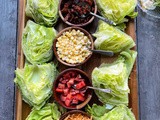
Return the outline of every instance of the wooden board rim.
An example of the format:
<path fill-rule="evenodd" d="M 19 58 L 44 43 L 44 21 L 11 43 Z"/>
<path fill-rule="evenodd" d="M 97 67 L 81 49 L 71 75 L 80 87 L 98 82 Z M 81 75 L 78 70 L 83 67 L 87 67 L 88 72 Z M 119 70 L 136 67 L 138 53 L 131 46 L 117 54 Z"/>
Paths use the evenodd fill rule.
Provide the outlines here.
<path fill-rule="evenodd" d="M 26 1 L 24 0 L 19 0 L 18 13 L 18 39 L 17 37 L 18 41 L 18 62 L 17 67 L 19 68 L 23 68 L 24 64 L 24 57 L 21 46 L 22 35 L 25 23 L 25 5 Z M 129 96 L 130 96 L 131 99 L 130 99 L 129 103 L 132 108 L 132 110 L 136 117 L 136 120 L 140 119 L 139 118 L 138 99 L 138 88 L 137 73 L 137 69 L 136 64 L 138 63 L 135 63 L 132 71 L 132 74 L 129 76 L 134 78 L 134 81 L 129 80 L 130 85 L 128 86 L 131 88 L 131 92 Z M 22 107 L 23 102 L 22 104 L 22 98 L 20 93 L 18 89 L 16 91 L 16 116 L 15 114 L 16 120 L 22 120 L 23 116 L 22 115 L 23 110 Z M 136 40 L 135 29 L 134 21 L 132 20 L 128 25 L 127 33 L 131 35 L 134 40 Z M 135 48 L 134 48 L 135 50 L 137 49 Z"/>

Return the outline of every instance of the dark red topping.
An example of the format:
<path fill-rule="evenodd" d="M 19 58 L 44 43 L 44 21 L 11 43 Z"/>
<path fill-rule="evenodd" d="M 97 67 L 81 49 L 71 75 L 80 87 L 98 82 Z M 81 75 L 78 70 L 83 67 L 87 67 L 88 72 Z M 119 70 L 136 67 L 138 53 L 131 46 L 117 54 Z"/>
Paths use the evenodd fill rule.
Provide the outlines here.
<path fill-rule="evenodd" d="M 81 75 L 73 71 L 72 72 L 68 72 L 62 76 L 63 77 L 59 79 L 59 82 L 57 86 L 56 91 L 59 95 L 60 93 L 60 98 L 62 102 L 64 102 L 65 105 L 68 106 L 79 104 L 79 103 L 84 101 L 86 98 L 85 94 L 86 90 L 85 88 L 86 86 L 85 80 L 83 79 Z"/>
<path fill-rule="evenodd" d="M 94 4 L 93 0 L 64 0 L 64 2 L 62 2 L 61 10 L 62 14 L 64 17 L 65 21 L 68 21 L 73 24 L 79 24 L 88 22 L 91 18 L 93 16 L 89 15 L 89 12 L 94 12 Z M 81 17 L 84 16 L 86 17 Z"/>

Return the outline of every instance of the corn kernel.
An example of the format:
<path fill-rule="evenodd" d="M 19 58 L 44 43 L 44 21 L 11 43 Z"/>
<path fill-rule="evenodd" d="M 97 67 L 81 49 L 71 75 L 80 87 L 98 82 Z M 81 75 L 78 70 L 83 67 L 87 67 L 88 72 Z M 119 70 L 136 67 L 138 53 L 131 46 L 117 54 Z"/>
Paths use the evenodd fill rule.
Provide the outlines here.
<path fill-rule="evenodd" d="M 79 63 L 83 62 L 91 53 L 88 49 L 89 48 L 91 48 L 91 43 L 88 37 L 84 35 L 84 33 L 79 30 L 77 30 L 73 29 L 73 30 L 65 32 L 57 39 L 56 47 L 57 49 L 57 53 L 61 60 L 65 61 L 72 64 Z"/>

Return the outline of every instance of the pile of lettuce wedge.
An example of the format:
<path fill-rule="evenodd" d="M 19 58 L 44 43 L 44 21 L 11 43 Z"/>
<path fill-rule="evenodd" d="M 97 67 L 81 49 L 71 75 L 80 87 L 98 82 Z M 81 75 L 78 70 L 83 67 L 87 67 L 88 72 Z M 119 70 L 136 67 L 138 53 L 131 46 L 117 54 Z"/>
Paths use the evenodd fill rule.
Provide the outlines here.
<path fill-rule="evenodd" d="M 86 109 L 86 110 L 93 118 L 93 120 L 136 120 L 134 115 L 131 110 L 127 107 L 129 102 L 129 98 L 128 94 L 130 93 L 130 88 L 129 90 L 128 84 L 129 76 L 133 67 L 137 54 L 137 52 L 132 50 L 125 50 L 127 51 L 122 51 L 118 57 L 117 60 L 112 63 L 104 63 L 97 67 L 92 71 L 92 84 L 94 87 L 106 89 L 110 89 L 112 91 L 108 93 L 106 93 L 101 91 L 95 90 L 95 92 L 100 101 L 103 103 L 103 106 L 98 106 L 100 105 L 93 104 L 91 108 L 89 105 Z"/>
<path fill-rule="evenodd" d="M 49 62 L 52 60 L 53 56 L 53 42 L 57 34 L 57 31 L 52 27 L 45 27 L 48 26 L 52 26 L 56 23 L 58 16 L 58 0 L 27 0 L 27 3 L 26 14 L 31 17 L 36 21 L 34 22 L 30 20 L 27 21 L 26 26 L 23 32 L 22 45 L 22 49 L 26 59 L 25 58 L 25 63 L 24 68 L 20 69 L 18 67 L 15 71 L 16 76 L 14 80 L 15 83 L 18 87 L 19 88 L 22 95 L 22 99 L 32 107 L 33 107 L 32 111 L 26 120 L 59 120 L 61 113 L 60 111 L 59 113 L 59 109 L 56 104 L 57 103 L 48 103 L 49 99 L 52 95 L 52 91 L 53 83 L 55 79 L 57 76 L 58 72 L 56 68 L 57 67 L 53 62 Z"/>
<path fill-rule="evenodd" d="M 33 22 L 33 21 L 29 20 L 27 23 L 23 33 L 22 45 L 22 49 L 24 53 L 26 60 L 26 62 L 23 69 L 16 68 L 15 72 L 16 76 L 14 80 L 15 84 L 17 85 L 20 90 L 22 95 L 22 99 L 32 107 L 32 111 L 26 119 L 27 120 L 59 120 L 61 113 L 59 110 L 59 108 L 56 103 L 48 103 L 49 99 L 52 95 L 52 91 L 53 83 L 55 79 L 57 76 L 58 72 L 56 68 L 57 66 L 52 62 L 50 62 L 53 56 L 53 52 L 52 48 L 53 44 L 53 41 L 56 36 L 57 33 L 55 29 L 51 27 L 46 27 Z"/>
<path fill-rule="evenodd" d="M 92 79 L 92 85 L 95 87 L 105 89 L 110 89 L 111 91 L 110 93 L 106 93 L 101 91 L 95 90 L 95 92 L 100 101 L 102 102 L 103 106 L 99 106 L 95 104 L 91 106 L 93 107 L 88 106 L 87 111 L 93 118 L 93 120 L 135 120 L 135 117 L 131 110 L 131 109 L 128 108 L 130 90 L 128 85 L 129 77 L 131 72 L 137 56 L 137 52 L 130 49 L 132 48 L 136 45 L 133 39 L 128 35 L 119 29 L 120 28 L 124 28 L 124 22 L 128 22 L 127 16 L 133 18 L 137 16 L 137 13 L 135 12 L 134 11 L 137 4 L 137 0 L 121 0 L 117 1 L 109 0 L 96 0 L 98 5 L 99 11 L 103 16 L 116 23 L 120 27 L 110 25 L 102 21 L 98 21 L 98 27 L 96 31 L 93 35 L 96 38 L 94 42 L 94 45 L 97 50 L 111 51 L 115 54 L 119 54 L 117 58 L 114 62 L 110 63 L 103 63 L 98 67 L 94 68 L 91 75 Z"/>

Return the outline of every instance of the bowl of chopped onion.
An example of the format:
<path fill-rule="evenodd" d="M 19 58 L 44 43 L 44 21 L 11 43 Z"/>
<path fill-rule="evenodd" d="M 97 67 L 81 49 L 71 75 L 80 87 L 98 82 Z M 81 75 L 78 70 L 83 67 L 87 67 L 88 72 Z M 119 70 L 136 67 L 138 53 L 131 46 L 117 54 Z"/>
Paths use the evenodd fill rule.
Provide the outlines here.
<path fill-rule="evenodd" d="M 94 48 L 92 36 L 85 30 L 83 28 L 77 27 L 68 27 L 59 32 L 59 34 L 57 36 L 54 41 L 53 50 L 54 48 L 54 53 L 58 61 L 63 64 L 67 66 L 73 67 L 81 65 L 86 62 L 90 58 L 92 54 L 91 50 L 95 49 Z"/>
<path fill-rule="evenodd" d="M 84 112 L 79 110 L 73 110 L 71 111 L 70 111 L 66 113 L 61 116 L 60 120 L 93 120 L 91 116 Z"/>

